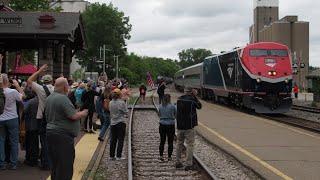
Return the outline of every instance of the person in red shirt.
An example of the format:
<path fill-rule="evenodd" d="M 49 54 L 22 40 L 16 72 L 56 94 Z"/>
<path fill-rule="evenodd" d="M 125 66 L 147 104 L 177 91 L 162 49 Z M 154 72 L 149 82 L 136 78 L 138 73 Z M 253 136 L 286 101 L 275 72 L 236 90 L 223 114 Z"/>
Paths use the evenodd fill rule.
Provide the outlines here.
<path fill-rule="evenodd" d="M 147 89 L 145 85 L 143 84 L 142 84 L 139 89 L 140 95 L 141 100 L 142 98 L 142 103 L 145 103 L 145 98 Z"/>
<path fill-rule="evenodd" d="M 298 98 L 299 89 L 297 85 L 298 84 L 295 84 L 293 90 L 295 97 L 296 98 Z"/>

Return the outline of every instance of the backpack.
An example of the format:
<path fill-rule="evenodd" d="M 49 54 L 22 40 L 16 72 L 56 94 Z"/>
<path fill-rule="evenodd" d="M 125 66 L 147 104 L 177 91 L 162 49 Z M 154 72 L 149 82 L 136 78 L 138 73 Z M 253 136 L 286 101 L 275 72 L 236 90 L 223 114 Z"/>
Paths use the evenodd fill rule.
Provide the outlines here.
<path fill-rule="evenodd" d="M 68 94 L 68 97 L 74 106 L 76 105 L 75 91 L 76 90 L 72 91 Z"/>
<path fill-rule="evenodd" d="M 47 121 L 46 118 L 45 114 L 46 108 L 45 108 L 43 112 L 43 116 L 41 121 L 40 124 L 39 133 L 41 134 L 45 134 L 46 132 Z M 43 85 L 44 91 L 45 89 L 46 97 L 47 98 L 51 93 L 46 85 Z"/>

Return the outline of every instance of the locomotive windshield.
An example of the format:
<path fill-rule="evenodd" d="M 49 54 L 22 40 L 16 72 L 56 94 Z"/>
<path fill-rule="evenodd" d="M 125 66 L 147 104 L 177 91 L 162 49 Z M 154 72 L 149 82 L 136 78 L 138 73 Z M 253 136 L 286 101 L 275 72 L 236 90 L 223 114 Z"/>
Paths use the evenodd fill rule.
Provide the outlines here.
<path fill-rule="evenodd" d="M 288 55 L 288 54 L 287 50 L 279 50 L 271 49 L 273 50 L 267 49 L 251 49 L 250 52 L 250 56 L 254 57 L 267 56 L 272 56 L 287 57 Z"/>

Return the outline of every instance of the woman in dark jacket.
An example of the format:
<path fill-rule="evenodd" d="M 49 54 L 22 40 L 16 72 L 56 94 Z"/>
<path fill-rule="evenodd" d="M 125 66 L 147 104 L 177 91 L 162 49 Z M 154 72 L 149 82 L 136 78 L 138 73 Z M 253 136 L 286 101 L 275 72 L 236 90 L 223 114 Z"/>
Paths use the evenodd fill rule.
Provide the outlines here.
<path fill-rule="evenodd" d="M 95 111 L 95 107 L 94 100 L 95 96 L 99 96 L 100 94 L 94 90 L 92 82 L 88 82 L 87 87 L 88 89 L 82 97 L 82 102 L 84 102 L 83 110 L 84 109 L 88 109 L 88 115 L 85 120 L 84 123 L 84 130 L 90 133 L 94 133 L 92 129 L 93 115 Z M 89 128 L 88 125 L 88 120 L 89 122 Z"/>

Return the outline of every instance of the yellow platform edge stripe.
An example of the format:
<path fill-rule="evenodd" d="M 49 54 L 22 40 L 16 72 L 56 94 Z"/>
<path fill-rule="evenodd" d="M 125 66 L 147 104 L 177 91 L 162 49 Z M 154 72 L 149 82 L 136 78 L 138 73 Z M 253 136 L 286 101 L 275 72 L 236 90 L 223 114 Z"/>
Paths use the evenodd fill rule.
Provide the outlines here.
<path fill-rule="evenodd" d="M 279 123 L 279 122 L 272 121 L 265 118 L 255 116 L 240 112 L 243 115 L 247 117 L 256 119 L 264 122 L 271 125 L 287 129 L 296 133 L 307 136 L 320 140 L 320 137 L 316 135 L 306 132 L 303 131 L 298 128 L 291 127 L 288 125 Z M 213 104 L 209 104 L 212 105 L 214 105 L 214 109 L 215 108 L 225 111 L 230 109 Z"/>
<path fill-rule="evenodd" d="M 272 166 L 266 162 L 262 160 L 256 156 L 240 146 L 238 144 L 234 143 L 223 136 L 219 133 L 215 131 L 210 128 L 199 122 L 198 123 L 199 125 L 206 129 L 213 134 L 228 144 L 235 148 L 239 151 L 246 155 L 252 159 L 256 161 L 266 168 L 273 172 L 275 174 L 286 180 L 292 180 L 294 179 L 286 175 L 279 170 Z"/>
<path fill-rule="evenodd" d="M 96 134 L 85 134 L 77 144 L 75 148 L 75 158 L 74 163 L 73 180 L 81 180 L 82 176 L 84 175 L 85 171 L 89 164 L 92 158 L 93 154 L 94 154 L 99 143 L 98 139 L 98 132 L 94 133 Z M 50 175 L 47 179 L 48 180 L 52 179 L 51 178 Z"/>

